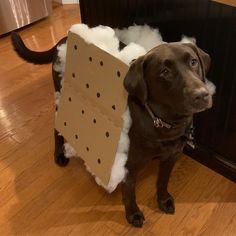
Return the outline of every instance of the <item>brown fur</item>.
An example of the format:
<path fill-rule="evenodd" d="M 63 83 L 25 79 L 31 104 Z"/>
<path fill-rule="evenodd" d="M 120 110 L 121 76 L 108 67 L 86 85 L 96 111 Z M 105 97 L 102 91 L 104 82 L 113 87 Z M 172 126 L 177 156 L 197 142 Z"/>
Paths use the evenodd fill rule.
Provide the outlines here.
<path fill-rule="evenodd" d="M 125 206 L 126 216 L 129 223 L 137 227 L 141 227 L 144 221 L 144 217 L 136 202 L 135 191 L 136 176 L 149 160 L 156 158 L 160 158 L 159 175 L 157 183 L 157 193 L 159 206 L 165 213 L 174 213 L 175 210 L 173 197 L 167 192 L 167 187 L 171 171 L 178 157 L 182 152 L 185 142 L 184 136 L 192 121 L 193 113 L 203 110 L 211 106 L 211 99 L 210 95 L 200 93 L 196 96 L 195 91 L 201 91 L 200 88 L 205 88 L 205 76 L 210 64 L 210 57 L 200 49 L 190 44 L 171 43 L 159 46 L 153 49 L 144 56 L 137 59 L 131 66 L 124 81 L 124 85 L 129 94 L 128 103 L 130 109 L 132 121 L 132 125 L 129 132 L 130 142 L 130 149 L 128 155 L 128 160 L 126 166 L 128 173 L 122 187 L 123 202 Z M 166 128 L 155 128 L 153 122 L 144 105 L 147 101 L 156 115 L 174 126 L 170 129 Z M 195 58 L 198 62 L 195 66 Z"/>

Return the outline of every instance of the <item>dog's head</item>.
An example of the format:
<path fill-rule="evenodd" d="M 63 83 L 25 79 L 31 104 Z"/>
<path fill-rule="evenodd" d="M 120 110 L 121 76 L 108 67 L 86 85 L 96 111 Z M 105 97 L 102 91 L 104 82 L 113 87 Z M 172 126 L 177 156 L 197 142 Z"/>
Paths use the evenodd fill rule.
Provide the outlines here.
<path fill-rule="evenodd" d="M 212 96 L 214 92 L 209 88 L 209 84 L 212 85 L 206 78 L 205 76 L 209 69 L 210 65 L 210 59 L 209 55 L 195 45 L 186 43 L 166 43 L 154 48 L 145 55 L 133 62 L 124 80 L 124 85 L 129 94 L 138 98 L 143 104 L 148 101 L 151 101 L 156 103 L 165 105 L 173 109 L 178 113 L 182 114 L 186 114 L 199 112 L 209 108 L 212 106 Z"/>

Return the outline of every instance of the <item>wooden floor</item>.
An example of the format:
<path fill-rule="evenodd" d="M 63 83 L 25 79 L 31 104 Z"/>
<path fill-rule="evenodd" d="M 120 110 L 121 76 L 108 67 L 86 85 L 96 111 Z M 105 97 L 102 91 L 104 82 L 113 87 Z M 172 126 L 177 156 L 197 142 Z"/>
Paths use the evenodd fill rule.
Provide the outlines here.
<path fill-rule="evenodd" d="M 42 66 L 27 64 L 16 56 L 10 44 L 9 36 L 0 39 L 0 196 L 0 235 L 131 235 L 157 235 L 161 236 L 174 235 L 224 235 L 231 236 L 236 235 L 236 188 L 235 184 L 187 157 L 183 155 L 175 168 L 171 179 L 169 189 L 176 199 L 176 215 L 165 215 L 157 207 L 155 196 L 156 163 L 154 162 L 141 174 L 142 180 L 138 181 L 137 192 L 138 202 L 146 217 L 146 221 L 143 229 L 135 229 L 128 225 L 125 219 L 121 198 L 120 187 L 111 196 L 95 183 L 93 178 L 88 174 L 80 160 L 72 159 L 67 168 L 60 168 L 53 163 L 53 128 L 54 124 L 53 87 L 50 64 Z M 49 48 L 65 35 L 71 24 L 79 22 L 80 18 L 78 5 L 71 5 L 55 8 L 52 16 L 20 31 L 23 38 L 29 47 L 36 50 L 44 50 Z"/>

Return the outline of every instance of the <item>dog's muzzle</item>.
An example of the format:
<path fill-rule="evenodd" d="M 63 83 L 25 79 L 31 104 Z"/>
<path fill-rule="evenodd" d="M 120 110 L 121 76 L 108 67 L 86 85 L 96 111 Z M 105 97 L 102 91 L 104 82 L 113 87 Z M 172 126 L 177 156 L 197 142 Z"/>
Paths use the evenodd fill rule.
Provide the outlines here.
<path fill-rule="evenodd" d="M 207 88 L 203 87 L 202 87 L 195 90 L 191 93 L 190 105 L 190 109 L 194 111 L 194 113 L 203 111 L 212 107 L 212 95 L 208 90 Z"/>

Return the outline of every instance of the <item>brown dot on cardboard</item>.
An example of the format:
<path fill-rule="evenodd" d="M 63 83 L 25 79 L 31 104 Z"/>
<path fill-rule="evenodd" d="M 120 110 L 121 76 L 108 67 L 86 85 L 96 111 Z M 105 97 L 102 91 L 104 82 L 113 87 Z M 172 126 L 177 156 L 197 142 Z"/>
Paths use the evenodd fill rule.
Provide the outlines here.
<path fill-rule="evenodd" d="M 80 112 L 83 114 L 86 112 L 83 110 Z"/>
<path fill-rule="evenodd" d="M 71 97 L 68 98 L 69 102 L 71 102 L 72 101 Z"/>
<path fill-rule="evenodd" d="M 94 123 L 96 123 L 96 119 L 94 117 L 93 122 Z"/>
<path fill-rule="evenodd" d="M 112 109 L 115 110 L 116 110 L 116 106 L 114 105 L 112 105 Z"/>
<path fill-rule="evenodd" d="M 109 137 L 110 135 L 108 131 L 106 133 L 106 137 Z"/>
<path fill-rule="evenodd" d="M 103 61 L 100 61 L 100 66 L 103 66 Z"/>
<path fill-rule="evenodd" d="M 120 71 L 117 71 L 117 76 L 120 77 L 121 76 Z"/>
<path fill-rule="evenodd" d="M 64 122 L 64 126 L 67 126 L 67 124 L 68 123 Z"/>
<path fill-rule="evenodd" d="M 76 133 L 75 135 L 75 139 L 78 139 L 78 135 Z"/>
<path fill-rule="evenodd" d="M 89 147 L 86 147 L 86 149 L 89 153 Z"/>
<path fill-rule="evenodd" d="M 78 48 L 76 44 L 74 46 L 75 51 L 76 49 L 77 51 L 77 47 Z"/>
<path fill-rule="evenodd" d="M 92 62 L 92 57 L 89 57 L 89 61 Z"/>
<path fill-rule="evenodd" d="M 75 78 L 75 73 L 72 73 L 72 77 Z"/>
<path fill-rule="evenodd" d="M 100 93 L 98 91 L 97 96 L 99 99 L 100 97 Z"/>
<path fill-rule="evenodd" d="M 101 164 L 101 159 L 99 157 L 97 160 L 98 164 Z"/>
<path fill-rule="evenodd" d="M 87 88 L 89 88 L 89 84 L 87 82 L 86 87 Z"/>

